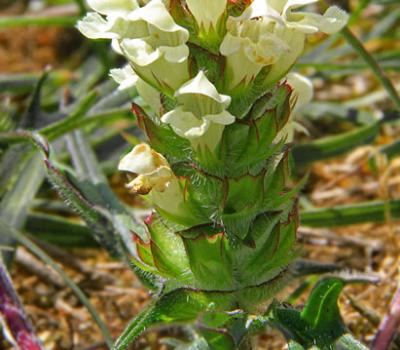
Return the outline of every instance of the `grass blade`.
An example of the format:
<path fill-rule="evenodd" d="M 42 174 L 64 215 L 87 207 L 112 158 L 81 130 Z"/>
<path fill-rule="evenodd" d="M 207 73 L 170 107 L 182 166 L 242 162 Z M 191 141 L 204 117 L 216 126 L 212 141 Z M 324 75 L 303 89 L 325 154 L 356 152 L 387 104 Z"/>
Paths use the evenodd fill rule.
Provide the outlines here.
<path fill-rule="evenodd" d="M 363 223 L 367 222 L 380 223 L 386 222 L 388 216 L 386 211 L 390 211 L 390 217 L 393 219 L 400 219 L 400 200 L 393 200 L 388 202 L 380 201 L 376 201 L 366 202 L 358 204 L 338 206 L 334 207 L 309 210 L 301 212 L 301 223 L 303 226 L 316 227 L 335 227 Z"/>
<path fill-rule="evenodd" d="M 363 45 L 346 26 L 341 32 L 342 35 L 346 40 L 353 48 L 365 61 L 369 66 L 379 81 L 383 86 L 387 92 L 397 109 L 400 109 L 400 97 L 397 92 L 391 81 L 373 57 L 365 48 Z"/>
<path fill-rule="evenodd" d="M 316 161 L 322 160 L 341 155 L 361 145 L 370 143 L 378 136 L 380 127 L 379 122 L 374 123 L 358 128 L 349 132 L 327 137 L 299 145 L 293 148 L 293 155 L 296 165 L 303 166 Z"/>

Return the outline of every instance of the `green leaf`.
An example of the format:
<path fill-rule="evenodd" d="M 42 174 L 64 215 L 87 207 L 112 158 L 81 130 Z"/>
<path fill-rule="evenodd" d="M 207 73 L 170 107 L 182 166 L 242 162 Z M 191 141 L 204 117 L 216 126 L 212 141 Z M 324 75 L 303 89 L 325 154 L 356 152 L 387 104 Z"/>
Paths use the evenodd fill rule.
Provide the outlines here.
<path fill-rule="evenodd" d="M 99 247 L 98 243 L 93 239 L 93 236 L 87 226 L 75 222 L 58 215 L 52 215 L 44 213 L 37 213 L 35 212 L 28 215 L 24 229 L 25 230 L 34 235 L 35 238 L 49 243 L 63 247 L 79 247 L 94 248 Z"/>
<path fill-rule="evenodd" d="M 352 349 L 349 347 L 340 347 L 336 345 L 342 341 L 347 332 L 346 328 L 342 321 L 337 303 L 339 295 L 347 283 L 352 282 L 352 278 L 345 280 L 335 276 L 327 277 L 319 281 L 312 291 L 302 311 L 287 305 L 280 304 L 275 302 L 270 308 L 269 314 L 269 320 L 277 327 L 281 330 L 289 341 L 297 343 L 294 349 L 300 345 L 306 349 L 316 345 L 320 350 L 343 349 Z M 354 349 L 365 350 L 366 348 L 360 343 Z"/>
<path fill-rule="evenodd" d="M 17 16 L 13 17 L 0 17 L 0 28 L 6 28 L 32 25 L 37 26 L 68 26 L 72 27 L 76 24 L 79 18 L 75 16 L 67 16 L 63 17 L 59 16 L 58 17 L 52 16 Z"/>
<path fill-rule="evenodd" d="M 345 285 L 344 281 L 338 278 L 331 278 L 320 281 L 314 288 L 300 316 L 305 321 L 314 328 L 324 332 L 342 332 L 344 327 L 339 327 L 342 323 L 337 302 L 339 296 Z"/>
<path fill-rule="evenodd" d="M 13 166 L 10 168 L 14 170 L 14 177 L 17 176 L 16 180 L 5 194 L 0 203 L 0 218 L 6 221 L 16 229 L 22 229 L 25 223 L 32 201 L 44 179 L 45 172 L 44 167 L 39 154 L 33 154 L 28 159 L 24 159 L 26 154 L 27 145 L 17 145 L 18 151 L 9 150 L 15 157 Z M 0 245 L 14 247 L 15 241 L 9 236 L 0 236 Z M 12 261 L 13 254 L 6 251 L 0 254 L 5 260 L 7 265 Z M 18 169 L 20 161 L 23 165 L 22 168 Z"/>
<path fill-rule="evenodd" d="M 146 329 L 159 323 L 184 322 L 193 322 L 197 318 L 199 314 L 210 308 L 215 307 L 219 309 L 227 308 L 230 304 L 230 297 L 217 293 L 208 293 L 185 289 L 178 289 L 159 297 L 161 298 L 155 301 L 145 310 L 132 320 L 120 337 L 117 340 L 113 348 L 115 350 L 124 350 Z"/>

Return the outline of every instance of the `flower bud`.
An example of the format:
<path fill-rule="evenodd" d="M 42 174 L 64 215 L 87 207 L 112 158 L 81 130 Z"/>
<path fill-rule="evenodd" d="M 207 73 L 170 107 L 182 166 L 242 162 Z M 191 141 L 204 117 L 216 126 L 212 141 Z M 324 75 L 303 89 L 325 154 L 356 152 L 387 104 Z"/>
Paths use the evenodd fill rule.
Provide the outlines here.
<path fill-rule="evenodd" d="M 215 148 L 219 142 L 225 125 L 231 124 L 235 121 L 235 117 L 226 110 L 230 104 L 231 98 L 226 95 L 219 94 L 214 85 L 208 80 L 203 71 L 199 71 L 196 77 L 189 81 L 178 89 L 175 94 L 178 102 L 178 107 L 162 116 L 161 120 L 165 123 L 170 124 L 173 130 L 180 136 L 189 139 L 194 146 L 205 145 L 211 150 Z"/>

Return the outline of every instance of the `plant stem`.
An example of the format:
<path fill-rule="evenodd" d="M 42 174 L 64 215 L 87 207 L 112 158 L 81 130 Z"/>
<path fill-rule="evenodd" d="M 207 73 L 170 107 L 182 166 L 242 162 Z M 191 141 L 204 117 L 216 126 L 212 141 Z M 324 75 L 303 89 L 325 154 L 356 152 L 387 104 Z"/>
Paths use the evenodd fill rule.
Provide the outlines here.
<path fill-rule="evenodd" d="M 372 55 L 367 51 L 363 45 L 355 35 L 346 27 L 340 32 L 345 39 L 361 57 L 368 64 L 378 80 L 383 86 L 392 100 L 396 107 L 395 108 L 400 110 L 400 97 L 391 81 L 386 74 L 379 65 Z"/>

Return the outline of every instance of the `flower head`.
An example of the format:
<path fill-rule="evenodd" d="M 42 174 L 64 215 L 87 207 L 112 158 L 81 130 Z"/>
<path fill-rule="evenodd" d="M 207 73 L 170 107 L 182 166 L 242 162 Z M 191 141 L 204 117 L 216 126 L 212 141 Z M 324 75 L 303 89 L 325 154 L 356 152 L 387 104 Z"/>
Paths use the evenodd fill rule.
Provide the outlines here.
<path fill-rule="evenodd" d="M 276 82 L 284 76 L 302 53 L 304 46 L 306 35 L 320 31 L 329 34 L 339 31 L 346 24 L 348 17 L 347 13 L 335 6 L 328 8 L 324 15 L 294 10 L 305 5 L 316 2 L 319 0 L 254 0 L 248 8 L 238 17 L 229 17 L 227 25 L 227 33 L 221 45 L 220 50 L 223 55 L 227 57 L 226 77 L 227 81 L 226 85 L 228 92 L 241 84 L 246 85 L 256 77 L 264 67 L 270 67 L 266 82 Z"/>
<path fill-rule="evenodd" d="M 173 130 L 180 136 L 189 139 L 195 145 L 201 143 L 207 145 L 211 150 L 215 148 L 221 137 L 224 126 L 231 124 L 235 121 L 235 117 L 226 110 L 231 100 L 230 96 L 219 94 L 215 87 L 207 78 L 203 71 L 199 71 L 196 77 L 184 84 L 176 91 L 175 96 L 178 102 L 178 107 L 162 116 L 161 120 L 165 123 L 170 124 Z"/>
<path fill-rule="evenodd" d="M 99 11 L 105 18 L 98 13 L 89 13 L 83 20 L 78 23 L 78 29 L 86 36 L 93 39 L 104 38 L 113 40 L 113 48 L 126 57 L 137 74 L 150 85 L 165 92 L 171 93 L 189 79 L 187 59 L 190 51 L 186 45 L 189 35 L 186 29 L 176 24 L 172 17 L 169 13 L 162 0 L 152 0 L 142 7 L 136 7 L 136 1 L 113 0 L 107 5 L 107 1 L 92 0 L 94 9 Z"/>

